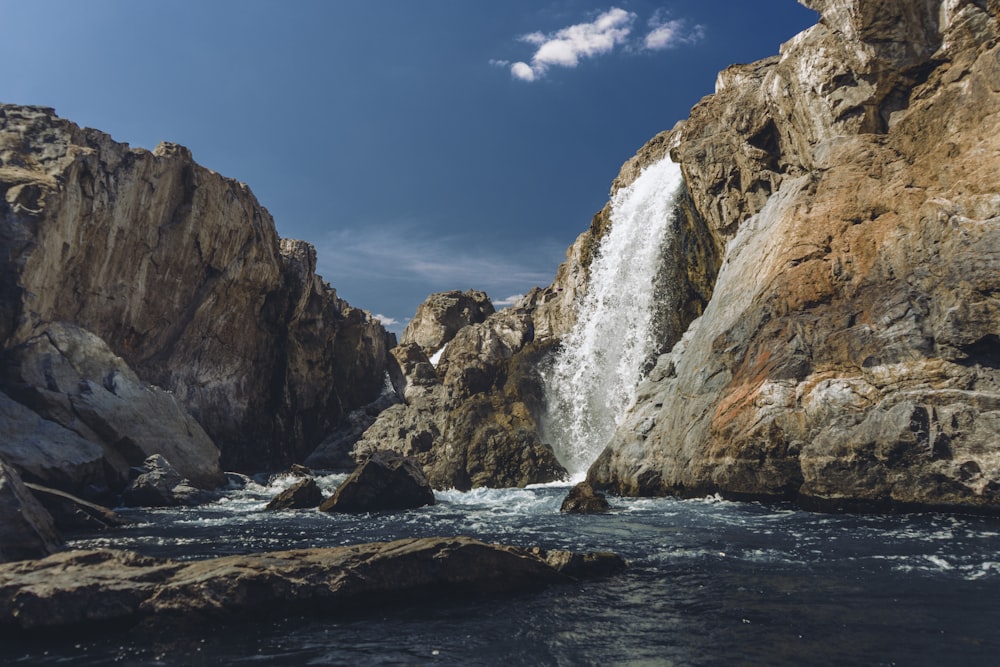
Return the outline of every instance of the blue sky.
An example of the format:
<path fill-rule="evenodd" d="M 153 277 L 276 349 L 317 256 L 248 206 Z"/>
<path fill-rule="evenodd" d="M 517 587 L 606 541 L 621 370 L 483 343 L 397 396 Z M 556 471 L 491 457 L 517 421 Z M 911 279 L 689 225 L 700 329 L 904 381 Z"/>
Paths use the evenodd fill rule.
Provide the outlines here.
<path fill-rule="evenodd" d="M 497 301 L 550 282 L 565 250 L 605 202 L 617 169 L 649 138 L 686 117 L 692 105 L 713 90 L 716 73 L 727 65 L 776 54 L 781 43 L 816 21 L 816 14 L 791 0 L 620 0 L 616 2 L 553 0 L 298 0 L 294 1 L 232 0 L 0 0 L 0 102 L 53 106 L 62 117 L 109 132 L 116 140 L 151 149 L 164 139 L 188 146 L 200 164 L 247 183 L 274 217 L 281 236 L 305 239 L 317 247 L 320 273 L 353 305 L 373 311 L 398 332 L 428 293 L 449 289 L 484 289 Z"/>

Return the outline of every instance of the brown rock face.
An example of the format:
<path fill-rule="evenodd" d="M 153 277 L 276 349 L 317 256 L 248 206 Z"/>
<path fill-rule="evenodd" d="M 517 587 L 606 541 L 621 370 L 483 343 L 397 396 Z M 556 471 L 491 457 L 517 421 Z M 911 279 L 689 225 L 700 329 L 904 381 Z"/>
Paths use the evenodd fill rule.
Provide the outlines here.
<path fill-rule="evenodd" d="M 826 507 L 917 505 L 1000 510 L 1000 308 L 997 266 L 1000 240 L 1000 3 L 930 0 L 908 3 L 819 0 L 807 4 L 823 12 L 821 23 L 789 41 L 777 57 L 722 72 L 716 88 L 669 137 L 673 157 L 682 164 L 695 210 L 724 254 L 706 311 L 650 373 L 635 407 L 589 475 L 590 481 L 626 494 L 696 494 L 716 491 L 735 496 L 780 496 Z"/>
<path fill-rule="evenodd" d="M 542 390 L 537 368 L 552 344 L 534 340 L 531 304 L 500 311 L 482 323 L 466 326 L 449 342 L 435 370 L 418 344 L 403 345 L 392 351 L 399 364 L 405 402 L 386 409 L 355 445 L 353 455 L 361 461 L 380 449 L 391 449 L 420 461 L 433 488 L 510 487 L 552 481 L 566 474 L 548 445 L 541 442 L 537 422 L 542 403 Z"/>
<path fill-rule="evenodd" d="M 144 383 L 170 391 L 221 450 L 224 467 L 248 469 L 277 468 L 304 457 L 350 411 L 373 400 L 381 391 L 391 337 L 369 314 L 349 306 L 315 274 L 315 253 L 307 243 L 278 239 L 272 219 L 246 186 L 194 164 L 188 149 L 165 142 L 152 153 L 112 141 L 107 135 L 58 119 L 50 109 L 4 105 L 0 111 L 0 344 L 5 351 L 35 338 L 54 322 L 68 321 L 100 338 Z"/>

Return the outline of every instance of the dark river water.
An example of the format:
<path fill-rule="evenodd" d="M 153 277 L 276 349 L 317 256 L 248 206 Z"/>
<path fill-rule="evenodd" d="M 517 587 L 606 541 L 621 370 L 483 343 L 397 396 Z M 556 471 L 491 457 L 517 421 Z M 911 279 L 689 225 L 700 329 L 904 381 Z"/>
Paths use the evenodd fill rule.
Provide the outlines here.
<path fill-rule="evenodd" d="M 621 575 L 485 602 L 421 604 L 351 618 L 284 618 L 265 623 L 214 628 L 177 635 L 113 635 L 90 639 L 64 638 L 0 643 L 0 664 L 49 665 L 382 665 L 1000 665 L 1000 520 L 971 516 L 931 514 L 887 515 L 834 515 L 810 513 L 789 506 L 726 502 L 721 500 L 613 499 L 609 515 L 582 516 L 560 515 L 558 508 L 567 486 L 437 493 L 438 505 L 404 513 L 346 516 L 307 511 L 263 512 L 264 503 L 288 481 L 280 480 L 268 486 L 253 484 L 212 505 L 192 510 L 122 510 L 136 524 L 104 535 L 73 540 L 75 548 L 112 546 L 181 559 L 301 547 L 331 546 L 415 536 L 462 534 L 509 544 L 579 550 L 615 550 L 630 560 L 630 568 Z M 332 490 L 338 477 L 322 480 Z"/>

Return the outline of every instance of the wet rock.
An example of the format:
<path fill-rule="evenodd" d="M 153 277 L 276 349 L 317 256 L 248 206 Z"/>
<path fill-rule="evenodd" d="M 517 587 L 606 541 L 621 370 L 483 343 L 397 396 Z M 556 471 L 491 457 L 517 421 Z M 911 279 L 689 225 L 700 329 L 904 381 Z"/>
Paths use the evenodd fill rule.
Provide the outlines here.
<path fill-rule="evenodd" d="M 545 552 L 539 552 L 549 565 L 558 571 L 569 576 L 579 579 L 601 577 L 613 575 L 625 570 L 628 564 L 621 556 L 612 552 L 600 552 L 582 553 L 556 550 Z"/>
<path fill-rule="evenodd" d="M 126 506 L 147 507 L 188 506 L 202 504 L 214 500 L 216 496 L 208 491 L 194 487 L 161 455 L 156 454 L 147 458 L 143 465 L 143 470 L 129 485 L 122 494 L 121 503 Z"/>
<path fill-rule="evenodd" d="M 280 510 L 314 508 L 320 505 L 324 500 L 324 495 L 313 477 L 306 477 L 300 479 L 291 486 L 277 494 L 267 505 L 264 509 L 271 510 Z"/>
<path fill-rule="evenodd" d="M 324 614 L 349 613 L 359 606 L 382 608 L 417 599 L 422 602 L 532 591 L 581 576 L 598 576 L 608 568 L 583 566 L 564 573 L 546 561 L 542 551 L 482 543 L 467 537 L 411 539 L 328 549 L 308 549 L 218 558 L 184 563 L 113 550 L 64 552 L 42 560 L 0 566 L 0 636 L 75 630 L 120 630 L 141 625 L 161 627 L 242 621 L 282 614 Z M 602 554 L 581 559 L 585 563 L 611 563 L 612 558 Z M 573 557 L 555 559 L 565 568 Z"/>
<path fill-rule="evenodd" d="M 41 504 L 24 485 L 15 469 L 0 459 L 0 562 L 39 558 L 58 551 L 62 546 L 62 539 L 57 532 L 52 518 Z"/>
<path fill-rule="evenodd" d="M 409 509 L 435 504 L 434 494 L 420 465 L 415 459 L 403 456 L 390 450 L 376 452 L 356 469 L 354 473 L 338 487 L 334 494 L 320 505 L 319 510 L 329 512 L 360 512 Z"/>
<path fill-rule="evenodd" d="M 609 510 L 610 506 L 604 494 L 597 492 L 588 482 L 584 481 L 577 484 L 569 491 L 560 508 L 560 512 L 571 513 L 601 513 Z"/>

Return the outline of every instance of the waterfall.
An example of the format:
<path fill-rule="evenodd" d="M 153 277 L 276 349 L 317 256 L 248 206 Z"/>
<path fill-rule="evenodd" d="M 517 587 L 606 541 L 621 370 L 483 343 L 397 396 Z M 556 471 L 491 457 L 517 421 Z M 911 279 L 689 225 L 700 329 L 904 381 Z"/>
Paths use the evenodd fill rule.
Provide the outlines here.
<path fill-rule="evenodd" d="M 683 179 L 678 165 L 666 158 L 645 168 L 631 185 L 618 191 L 611 200 L 611 225 L 591 265 L 587 292 L 578 308 L 576 323 L 543 375 L 547 408 L 541 424 L 543 438 L 553 447 L 555 454 L 573 477 L 580 477 L 608 443 L 620 419 L 633 400 L 645 363 L 657 348 L 654 327 L 656 280 L 665 245 L 671 241 L 675 199 Z"/>

